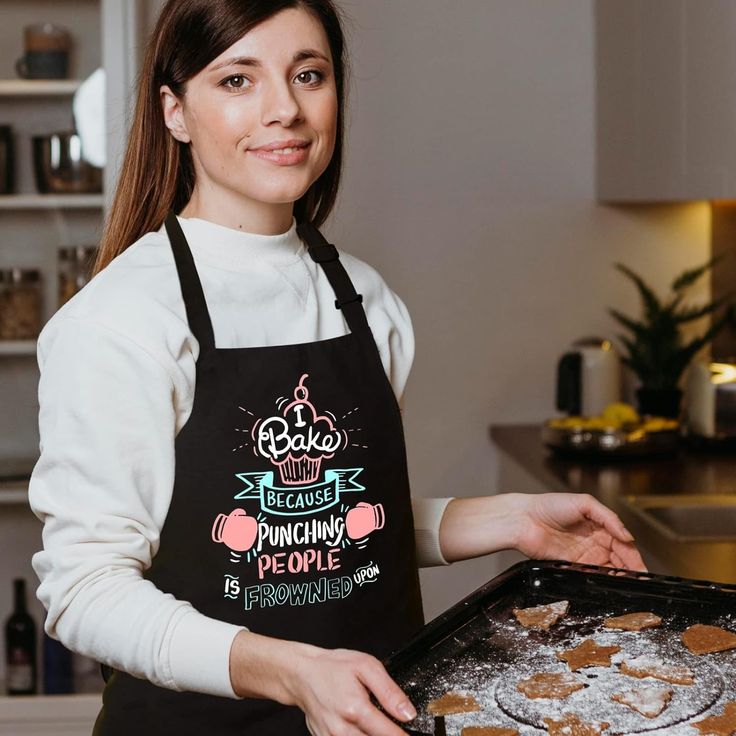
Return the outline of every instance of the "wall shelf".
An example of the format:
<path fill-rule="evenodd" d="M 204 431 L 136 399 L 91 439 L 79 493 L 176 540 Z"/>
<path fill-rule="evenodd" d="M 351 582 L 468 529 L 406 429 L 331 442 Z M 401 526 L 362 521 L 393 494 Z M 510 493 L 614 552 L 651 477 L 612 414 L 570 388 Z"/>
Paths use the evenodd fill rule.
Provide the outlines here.
<path fill-rule="evenodd" d="M 0 195 L 0 210 L 59 209 L 93 209 L 102 208 L 104 203 L 104 196 L 100 194 L 12 194 L 10 195 Z"/>
<path fill-rule="evenodd" d="M 25 340 L 0 340 L 0 356 L 35 356 L 37 348 L 37 341 L 32 339 Z"/>
<path fill-rule="evenodd" d="M 16 481 L 18 482 L 5 481 L 0 484 L 0 505 L 24 505 L 28 503 L 28 493 L 29 481 Z"/>
<path fill-rule="evenodd" d="M 0 79 L 0 96 L 11 97 L 56 96 L 71 96 L 78 88 L 83 80 L 58 79 Z"/>
<path fill-rule="evenodd" d="M 89 732 L 100 710 L 102 703 L 102 695 L 97 693 L 58 695 L 0 696 L 0 733 L 22 733 L 65 734 Z"/>

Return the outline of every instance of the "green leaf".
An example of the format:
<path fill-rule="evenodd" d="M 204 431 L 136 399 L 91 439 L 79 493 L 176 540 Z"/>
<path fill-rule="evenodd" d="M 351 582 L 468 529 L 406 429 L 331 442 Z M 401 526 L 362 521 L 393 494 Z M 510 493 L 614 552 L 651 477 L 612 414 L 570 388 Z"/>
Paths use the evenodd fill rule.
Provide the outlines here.
<path fill-rule="evenodd" d="M 614 264 L 617 269 L 633 281 L 639 291 L 641 297 L 644 305 L 646 316 L 650 319 L 657 315 L 661 308 L 659 300 L 653 290 L 644 282 L 642 278 L 626 266 L 620 263 Z"/>
<path fill-rule="evenodd" d="M 682 324 L 688 322 L 693 321 L 716 311 L 721 307 L 728 303 L 732 294 L 728 294 L 710 303 L 689 309 L 683 310 L 674 317 L 678 324 Z"/>
<path fill-rule="evenodd" d="M 709 269 L 722 259 L 723 253 L 715 256 L 701 266 L 691 269 L 685 271 L 676 278 L 672 284 L 671 289 L 676 292 L 680 292 L 693 284 Z"/>
<path fill-rule="evenodd" d="M 635 334 L 642 334 L 646 329 L 645 325 L 627 316 L 615 309 L 609 308 L 608 310 L 612 317 L 618 321 L 622 325 L 633 332 Z"/>
<path fill-rule="evenodd" d="M 729 323 L 731 316 L 727 311 L 720 319 L 713 323 L 707 331 L 700 336 L 693 339 L 686 345 L 681 350 L 678 362 L 681 374 L 695 355 L 708 343 Z"/>

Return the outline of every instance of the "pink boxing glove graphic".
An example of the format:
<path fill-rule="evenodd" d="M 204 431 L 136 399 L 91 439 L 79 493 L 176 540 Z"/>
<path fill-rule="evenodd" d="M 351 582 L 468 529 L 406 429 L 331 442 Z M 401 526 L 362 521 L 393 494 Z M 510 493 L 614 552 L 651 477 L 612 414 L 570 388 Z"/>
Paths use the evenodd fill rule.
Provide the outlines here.
<path fill-rule="evenodd" d="M 216 517 L 212 529 L 212 541 L 225 544 L 229 548 L 237 552 L 248 551 L 253 545 L 257 536 L 258 524 L 256 518 L 248 515 L 244 509 L 236 508 L 228 515 L 221 513 Z"/>
<path fill-rule="evenodd" d="M 356 506 L 348 511 L 345 518 L 345 522 L 348 536 L 352 539 L 360 539 L 366 536 L 375 530 L 383 528 L 385 520 L 384 510 L 382 504 L 372 505 L 366 502 L 358 502 Z"/>

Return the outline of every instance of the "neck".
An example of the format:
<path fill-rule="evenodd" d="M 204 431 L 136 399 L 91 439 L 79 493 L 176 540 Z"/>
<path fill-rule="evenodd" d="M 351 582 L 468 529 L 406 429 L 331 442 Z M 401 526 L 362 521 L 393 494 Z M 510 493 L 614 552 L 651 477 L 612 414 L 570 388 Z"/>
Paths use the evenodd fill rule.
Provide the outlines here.
<path fill-rule="evenodd" d="M 291 226 L 293 214 L 293 202 L 275 203 L 265 203 L 240 196 L 232 192 L 215 191 L 203 191 L 196 186 L 191 198 L 179 215 L 184 218 L 197 218 L 209 221 L 232 229 L 255 234 L 276 235 L 286 232 Z"/>

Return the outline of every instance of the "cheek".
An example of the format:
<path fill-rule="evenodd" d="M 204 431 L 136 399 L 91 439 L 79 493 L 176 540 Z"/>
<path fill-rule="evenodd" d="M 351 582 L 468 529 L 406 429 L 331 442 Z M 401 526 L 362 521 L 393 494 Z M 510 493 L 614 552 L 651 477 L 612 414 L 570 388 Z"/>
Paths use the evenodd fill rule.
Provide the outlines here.
<path fill-rule="evenodd" d="M 315 104 L 311 112 L 311 123 L 315 129 L 320 134 L 324 141 L 332 145 L 336 139 L 337 121 L 337 99 L 330 97 L 319 101 L 319 104 Z"/>
<path fill-rule="evenodd" d="M 197 148 L 211 156 L 231 159 L 233 152 L 237 149 L 247 148 L 247 142 L 251 134 L 252 126 L 252 121 L 242 105 L 226 104 L 205 113 L 200 112 L 196 121 L 196 142 Z"/>

